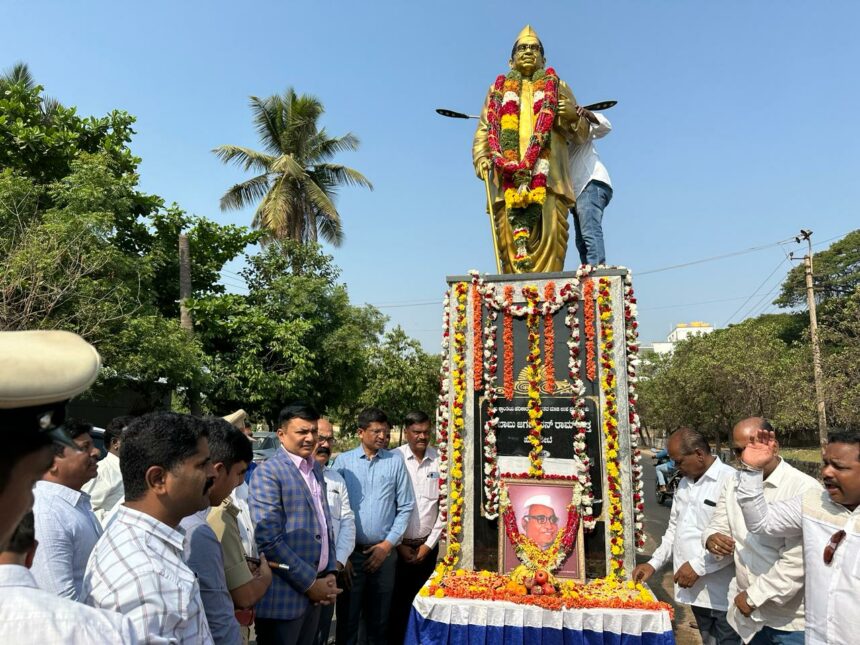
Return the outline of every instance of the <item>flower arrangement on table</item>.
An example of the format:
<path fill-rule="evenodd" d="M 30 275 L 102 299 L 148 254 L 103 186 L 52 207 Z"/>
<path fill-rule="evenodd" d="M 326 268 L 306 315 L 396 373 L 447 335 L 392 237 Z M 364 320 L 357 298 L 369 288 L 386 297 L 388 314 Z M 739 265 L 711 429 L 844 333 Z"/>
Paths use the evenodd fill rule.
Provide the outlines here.
<path fill-rule="evenodd" d="M 546 571 L 532 572 L 518 569 L 506 575 L 485 571 L 467 571 L 463 569 L 446 573 L 437 583 L 426 585 L 418 593 L 423 597 L 504 601 L 536 606 L 551 610 L 574 609 L 628 609 L 654 611 L 668 611 L 674 618 L 671 604 L 657 601 L 653 594 L 646 586 L 630 581 L 622 581 L 612 578 L 597 579 L 584 583 L 558 579 Z"/>

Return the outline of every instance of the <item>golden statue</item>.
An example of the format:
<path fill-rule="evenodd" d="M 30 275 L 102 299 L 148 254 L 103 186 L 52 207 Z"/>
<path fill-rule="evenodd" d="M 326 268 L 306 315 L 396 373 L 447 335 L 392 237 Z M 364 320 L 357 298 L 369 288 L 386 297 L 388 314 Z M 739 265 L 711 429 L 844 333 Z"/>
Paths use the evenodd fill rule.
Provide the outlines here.
<path fill-rule="evenodd" d="M 568 167 L 567 142 L 582 144 L 588 139 L 589 127 L 587 119 L 577 114 L 575 97 L 569 87 L 556 76 L 553 68 L 545 68 L 544 47 L 531 26 L 525 26 L 515 41 L 509 63 L 512 72 L 498 77 L 488 93 L 473 142 L 473 162 L 477 176 L 488 182 L 488 200 L 491 204 L 498 258 L 503 273 L 554 272 L 563 271 L 569 235 L 568 212 L 576 200 Z"/>

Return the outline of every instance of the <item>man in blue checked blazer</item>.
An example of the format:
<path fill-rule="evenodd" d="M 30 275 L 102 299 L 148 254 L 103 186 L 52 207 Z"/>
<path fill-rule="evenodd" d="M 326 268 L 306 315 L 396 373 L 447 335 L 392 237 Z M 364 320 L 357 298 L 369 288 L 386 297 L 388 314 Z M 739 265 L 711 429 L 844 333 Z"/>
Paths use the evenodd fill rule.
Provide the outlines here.
<path fill-rule="evenodd" d="M 261 645 L 311 645 L 317 629 L 321 606 L 332 603 L 340 591 L 336 586 L 336 554 L 322 470 L 312 455 L 318 439 L 317 424 L 320 415 L 310 405 L 295 403 L 284 408 L 280 413 L 277 433 L 282 448 L 254 471 L 250 484 L 249 506 L 255 529 L 255 539 L 259 550 L 270 562 L 273 573 L 272 585 L 256 607 L 256 626 L 257 642 Z"/>

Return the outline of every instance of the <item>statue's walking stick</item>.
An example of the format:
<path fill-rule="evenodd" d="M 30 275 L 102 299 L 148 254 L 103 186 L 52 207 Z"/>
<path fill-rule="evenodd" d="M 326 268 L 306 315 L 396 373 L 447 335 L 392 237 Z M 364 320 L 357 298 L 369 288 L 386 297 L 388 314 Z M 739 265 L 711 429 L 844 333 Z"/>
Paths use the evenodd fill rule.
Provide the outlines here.
<path fill-rule="evenodd" d="M 502 274 L 501 263 L 499 253 L 497 234 L 493 210 L 490 188 L 489 170 L 488 170 L 482 174 L 485 185 L 487 201 L 487 211 L 489 216 L 496 264 L 498 274 Z"/>

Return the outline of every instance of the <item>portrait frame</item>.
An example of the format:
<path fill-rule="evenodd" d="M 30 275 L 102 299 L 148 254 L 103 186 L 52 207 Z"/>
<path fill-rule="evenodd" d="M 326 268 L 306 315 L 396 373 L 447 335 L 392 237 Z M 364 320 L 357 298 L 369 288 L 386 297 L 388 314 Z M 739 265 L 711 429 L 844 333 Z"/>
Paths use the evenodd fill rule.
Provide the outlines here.
<path fill-rule="evenodd" d="M 567 480 L 545 480 L 502 478 L 502 484 L 506 487 L 518 528 L 522 533 L 523 502 L 536 495 L 548 495 L 553 503 L 552 507 L 559 520 L 559 526 L 565 526 L 568 519 L 567 508 L 572 498 L 576 482 Z M 560 567 L 552 573 L 558 578 L 567 579 L 582 583 L 585 582 L 584 538 L 583 523 L 580 519 L 574 546 L 570 554 Z M 501 515 L 498 524 L 498 573 L 507 574 L 521 564 L 512 545 L 508 539 Z"/>

